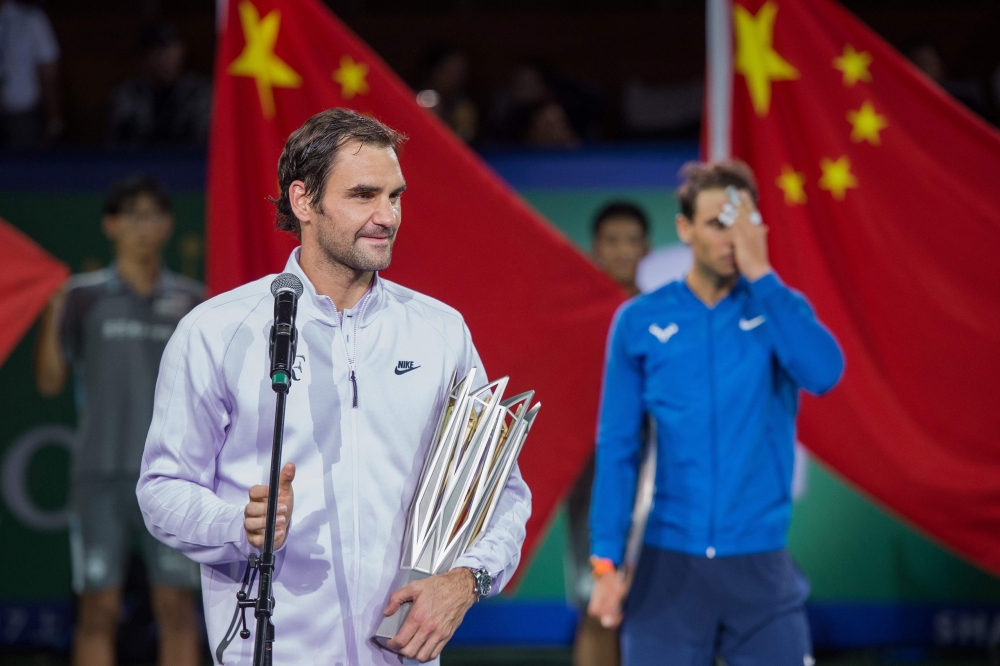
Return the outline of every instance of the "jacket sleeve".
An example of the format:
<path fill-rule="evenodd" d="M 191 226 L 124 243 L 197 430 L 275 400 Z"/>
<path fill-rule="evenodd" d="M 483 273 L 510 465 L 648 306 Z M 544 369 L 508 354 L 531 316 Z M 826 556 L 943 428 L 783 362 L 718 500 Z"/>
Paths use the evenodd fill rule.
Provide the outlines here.
<path fill-rule="evenodd" d="M 610 331 L 597 432 L 596 468 L 590 511 L 591 553 L 596 556 L 611 559 L 617 566 L 623 561 L 635 498 L 642 440 L 641 433 L 645 411 L 643 403 L 643 372 L 640 360 L 628 350 L 627 303 L 617 314 Z"/>
<path fill-rule="evenodd" d="M 243 506 L 224 501 L 215 494 L 216 457 L 224 442 L 230 419 L 229 398 L 222 379 L 222 361 L 226 346 L 217 335 L 211 338 L 217 341 L 215 348 L 206 333 L 209 326 L 199 326 L 196 311 L 183 320 L 168 343 L 162 358 L 155 392 L 153 420 L 146 441 L 137 495 L 147 529 L 157 539 L 199 563 L 216 564 L 241 560 L 249 555 L 251 548 L 243 528 Z"/>
<path fill-rule="evenodd" d="M 797 385 L 813 394 L 820 395 L 832 389 L 843 375 L 844 359 L 836 339 L 817 319 L 811 307 L 805 298 L 783 284 L 773 272 L 749 284 L 751 295 L 766 319 L 766 325 L 760 329 L 771 337 L 774 351 L 779 363 Z"/>
<path fill-rule="evenodd" d="M 466 567 L 485 568 L 494 579 L 490 597 L 498 594 L 513 575 L 519 563 L 526 534 L 525 526 L 531 513 L 531 492 L 520 474 L 519 467 L 515 465 L 498 501 L 496 509 L 481 539 L 455 561 L 453 568 Z M 477 378 L 483 384 L 487 383 L 485 370 L 477 352 L 472 344 L 471 337 L 465 328 L 466 344 L 466 354 L 458 376 L 470 370 L 473 365 L 480 369 Z M 531 446 L 530 440 L 524 445 Z"/>

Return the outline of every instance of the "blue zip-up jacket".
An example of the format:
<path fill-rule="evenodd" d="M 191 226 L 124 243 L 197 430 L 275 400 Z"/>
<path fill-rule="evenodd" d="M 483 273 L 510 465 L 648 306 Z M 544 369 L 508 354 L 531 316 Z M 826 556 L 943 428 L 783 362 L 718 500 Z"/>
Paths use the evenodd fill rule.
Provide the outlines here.
<path fill-rule="evenodd" d="M 709 557 L 738 555 L 777 550 L 785 547 L 791 512 L 791 483 L 799 389 L 820 395 L 834 387 L 844 370 L 843 356 L 833 335 L 818 321 L 804 297 L 785 286 L 772 272 L 751 283 L 742 277 L 728 296 L 710 309 L 681 280 L 625 303 L 618 311 L 610 332 L 597 439 L 597 461 L 591 513 L 592 554 L 622 563 L 635 495 L 643 419 L 647 413 L 655 417 L 657 441 L 656 491 L 643 542 L 662 549 Z"/>

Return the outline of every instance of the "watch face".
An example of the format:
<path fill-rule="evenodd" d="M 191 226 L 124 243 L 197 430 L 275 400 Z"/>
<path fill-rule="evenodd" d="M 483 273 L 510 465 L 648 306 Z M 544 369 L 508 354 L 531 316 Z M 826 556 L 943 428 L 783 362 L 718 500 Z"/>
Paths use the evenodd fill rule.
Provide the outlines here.
<path fill-rule="evenodd" d="M 474 578 L 477 597 L 481 599 L 489 595 L 492 588 L 492 579 L 485 568 L 479 569 L 472 569 L 472 571 Z"/>

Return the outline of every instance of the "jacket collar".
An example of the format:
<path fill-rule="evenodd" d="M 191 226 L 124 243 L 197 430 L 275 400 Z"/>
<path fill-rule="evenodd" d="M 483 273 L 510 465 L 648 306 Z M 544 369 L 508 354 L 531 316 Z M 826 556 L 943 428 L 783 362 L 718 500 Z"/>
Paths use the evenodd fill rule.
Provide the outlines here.
<path fill-rule="evenodd" d="M 688 285 L 685 278 L 678 280 L 679 286 L 679 291 L 682 296 L 689 304 L 699 306 L 707 310 L 717 310 L 728 307 L 730 303 L 735 303 L 741 301 L 748 292 L 748 282 L 744 276 L 740 275 L 732 290 L 722 299 L 713 306 L 708 306 L 695 295 Z"/>
<path fill-rule="evenodd" d="M 296 275 L 302 282 L 304 291 L 299 301 L 299 307 L 305 306 L 315 317 L 329 325 L 336 325 L 339 320 L 336 306 L 328 296 L 318 294 L 313 284 L 301 267 L 299 261 L 301 246 L 295 248 L 291 253 L 286 263 L 284 271 Z M 358 325 L 363 328 L 370 324 L 385 306 L 386 300 L 384 281 L 376 272 L 368 294 L 354 308 L 363 308 L 359 316 Z"/>
<path fill-rule="evenodd" d="M 105 287 L 108 292 L 115 295 L 126 294 L 142 300 L 156 298 L 160 296 L 173 285 L 173 276 L 162 264 L 159 268 L 157 280 L 150 294 L 146 296 L 142 296 L 136 293 L 122 278 L 118 270 L 118 263 L 113 261 L 107 268 L 108 274 L 108 280 Z"/>

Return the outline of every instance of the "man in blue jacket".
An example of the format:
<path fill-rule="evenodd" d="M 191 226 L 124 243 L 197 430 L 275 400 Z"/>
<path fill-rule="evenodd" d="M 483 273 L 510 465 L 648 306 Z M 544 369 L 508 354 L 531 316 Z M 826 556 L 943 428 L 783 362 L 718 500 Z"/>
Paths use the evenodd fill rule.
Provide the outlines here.
<path fill-rule="evenodd" d="M 596 475 L 591 512 L 592 560 L 596 581 L 588 611 L 610 627 L 622 622 L 623 663 L 627 665 L 704 666 L 720 655 L 729 666 L 811 666 L 813 659 L 804 603 L 810 589 L 785 550 L 790 515 L 795 421 L 801 388 L 818 395 L 830 390 L 840 378 L 845 364 L 836 340 L 817 319 L 806 300 L 781 282 L 768 262 L 765 225 L 755 224 L 757 190 L 751 170 L 740 161 L 687 165 L 679 195 L 678 236 L 693 249 L 694 266 L 684 279 L 627 302 L 618 312 L 610 334 L 598 432 Z M 655 497 L 645 533 L 644 548 L 623 610 L 626 586 L 620 572 L 635 495 L 643 419 L 648 412 L 656 421 L 658 456 Z M 734 221 L 725 214 L 730 185 L 741 193 Z"/>

